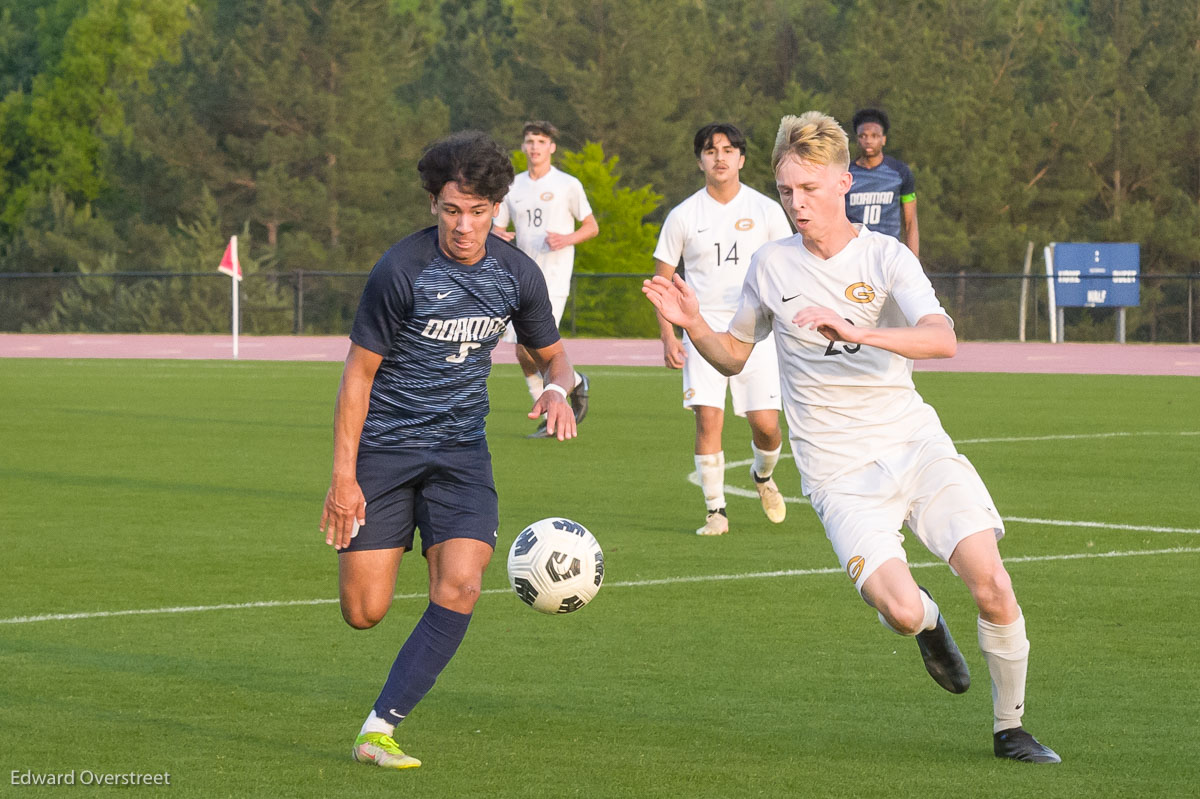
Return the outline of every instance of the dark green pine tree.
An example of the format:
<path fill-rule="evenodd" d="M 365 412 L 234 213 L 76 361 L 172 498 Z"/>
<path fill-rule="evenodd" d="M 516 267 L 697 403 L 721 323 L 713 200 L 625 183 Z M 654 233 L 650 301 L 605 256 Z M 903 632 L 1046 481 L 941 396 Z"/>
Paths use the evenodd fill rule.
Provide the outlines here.
<path fill-rule="evenodd" d="M 187 8 L 170 0 L 131 0 L 119 3 L 60 0 L 54 3 L 13 2 L 0 11 L 0 60 L 4 65 L 0 118 L 0 269 L 11 272 L 74 272 L 99 265 L 103 259 L 122 264 L 153 257 L 153 249 L 139 247 L 127 233 L 125 209 L 108 214 L 105 206 L 121 195 L 115 154 L 134 137 L 124 99 L 144 91 L 147 75 L 158 62 L 176 57 L 180 35 L 187 27 Z M 0 315 L 6 330 L 19 330 L 45 317 L 66 284 L 59 279 L 8 284 L 0 302 Z"/>
<path fill-rule="evenodd" d="M 1094 104 L 1093 125 L 1105 132 L 1108 146 L 1091 153 L 1088 162 L 1094 199 L 1084 207 L 1099 240 L 1140 242 L 1142 275 L 1141 306 L 1130 313 L 1131 337 L 1155 341 L 1162 337 L 1187 338 L 1183 326 L 1187 289 L 1186 282 L 1146 279 L 1156 273 L 1185 273 L 1195 261 L 1200 244 L 1200 207 L 1197 203 L 1200 155 L 1197 106 L 1200 102 L 1200 50 L 1200 14 L 1191 3 L 1189 12 L 1168 0 L 1096 0 L 1089 4 L 1082 46 L 1094 62 L 1102 65 L 1090 83 Z M 1111 337 L 1111 327 L 1105 323 L 1095 337 Z M 1160 330 L 1160 323 L 1173 316 L 1173 330 Z"/>
<path fill-rule="evenodd" d="M 434 99 L 415 104 L 405 102 L 422 63 L 427 29 L 419 16 L 394 12 L 388 0 L 298 2 L 294 0 L 267 0 L 259 5 L 219 2 L 202 30 L 188 42 L 184 67 L 165 81 L 156 112 L 147 122 L 146 141 L 153 141 L 153 157 L 173 172 L 211 190 L 220 207 L 224 225 L 234 232 L 248 222 L 260 250 L 255 254 L 274 262 L 280 270 L 366 270 L 393 241 L 428 221 L 428 208 L 414 167 L 424 145 L 447 130 L 445 107 Z M 199 197 L 179 198 L 188 208 Z M 183 87 L 185 103 L 176 98 Z"/>
<path fill-rule="evenodd" d="M 488 131 L 507 144 L 515 143 L 524 120 L 552 117 L 563 100 L 542 76 L 532 73 L 517 50 L 516 33 L 511 0 L 444 0 L 438 3 L 433 32 L 434 43 L 424 64 L 424 73 L 419 90 L 424 98 L 437 98 L 448 106 L 450 127 L 455 130 L 474 129 Z"/>

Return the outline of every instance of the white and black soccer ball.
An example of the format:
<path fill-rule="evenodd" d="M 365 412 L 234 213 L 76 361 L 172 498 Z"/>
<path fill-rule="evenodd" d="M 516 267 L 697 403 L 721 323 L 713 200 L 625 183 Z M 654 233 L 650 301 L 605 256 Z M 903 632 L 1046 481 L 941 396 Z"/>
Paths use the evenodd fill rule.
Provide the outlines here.
<path fill-rule="evenodd" d="M 560 517 L 550 517 L 531 524 L 518 535 L 509 552 L 507 570 L 510 583 L 519 598 L 537 611 L 549 614 L 569 613 L 580 609 L 595 597 L 602 583 L 604 574 L 604 557 L 598 541 L 582 524 Z"/>

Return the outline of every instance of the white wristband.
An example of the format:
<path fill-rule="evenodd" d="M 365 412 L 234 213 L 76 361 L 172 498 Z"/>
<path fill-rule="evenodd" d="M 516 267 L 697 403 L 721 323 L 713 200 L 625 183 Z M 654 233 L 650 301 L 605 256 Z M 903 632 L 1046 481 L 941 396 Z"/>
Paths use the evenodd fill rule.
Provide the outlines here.
<path fill-rule="evenodd" d="M 551 390 L 561 394 L 565 401 L 568 396 L 568 391 L 561 386 L 553 383 L 546 383 L 544 386 L 544 390 Z"/>

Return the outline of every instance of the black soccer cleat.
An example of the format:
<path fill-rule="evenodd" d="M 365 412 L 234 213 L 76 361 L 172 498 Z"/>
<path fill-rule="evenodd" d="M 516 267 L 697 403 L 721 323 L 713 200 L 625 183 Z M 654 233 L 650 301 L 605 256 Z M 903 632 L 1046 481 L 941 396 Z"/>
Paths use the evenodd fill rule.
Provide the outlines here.
<path fill-rule="evenodd" d="M 532 433 L 525 436 L 528 439 L 538 439 L 551 437 L 551 434 L 548 432 L 547 421 L 543 419 L 536 430 Z"/>
<path fill-rule="evenodd" d="M 1060 757 L 1056 752 L 1037 741 L 1029 732 L 1019 727 L 1003 730 L 994 734 L 994 752 L 996 757 L 1012 759 L 1021 762 L 1054 764 L 1062 762 Z"/>
<path fill-rule="evenodd" d="M 589 381 L 586 375 L 580 373 L 580 381 L 568 395 L 568 399 L 571 405 L 577 424 L 583 421 L 588 412 Z"/>
<path fill-rule="evenodd" d="M 956 694 L 964 693 L 970 686 L 970 678 L 969 669 L 960 651 L 949 632 L 943 616 L 939 613 L 936 625 L 933 629 L 918 633 L 915 637 L 926 668 L 931 677 L 943 688 L 949 692 Z M 925 588 L 918 586 L 926 595 L 932 597 Z"/>

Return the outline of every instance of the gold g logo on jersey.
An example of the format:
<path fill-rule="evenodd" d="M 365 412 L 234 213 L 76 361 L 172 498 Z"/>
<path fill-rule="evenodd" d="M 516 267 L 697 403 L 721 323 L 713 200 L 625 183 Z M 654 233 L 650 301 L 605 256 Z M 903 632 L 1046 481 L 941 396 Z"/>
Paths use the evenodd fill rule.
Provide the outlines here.
<path fill-rule="evenodd" d="M 865 564 L 864 558 L 860 556 L 855 556 L 847 563 L 847 573 L 851 580 L 856 582 L 858 578 L 861 574 Z"/>
<path fill-rule="evenodd" d="M 863 304 L 869 303 L 874 300 L 876 295 L 874 289 L 865 283 L 859 282 L 849 286 L 845 291 L 845 295 L 847 299 L 853 302 Z"/>
<path fill-rule="evenodd" d="M 543 201 L 551 201 L 555 195 L 552 192 L 548 191 L 540 194 L 540 199 Z"/>
<path fill-rule="evenodd" d="M 747 231 L 752 229 L 755 224 L 754 220 L 749 218 L 743 218 L 736 221 L 734 228 L 740 231 Z"/>

